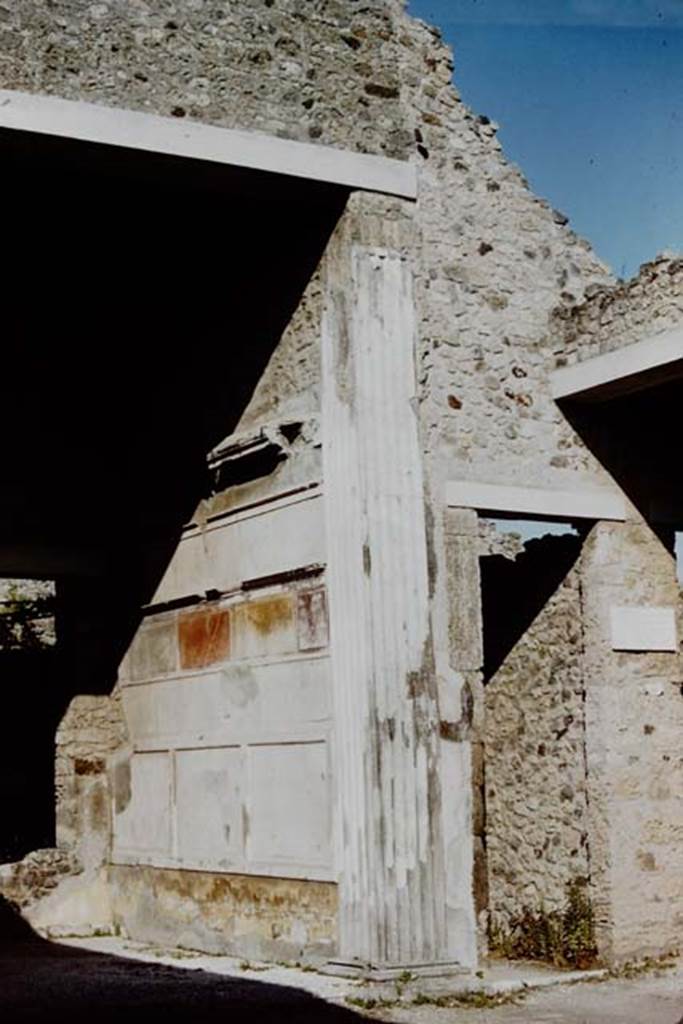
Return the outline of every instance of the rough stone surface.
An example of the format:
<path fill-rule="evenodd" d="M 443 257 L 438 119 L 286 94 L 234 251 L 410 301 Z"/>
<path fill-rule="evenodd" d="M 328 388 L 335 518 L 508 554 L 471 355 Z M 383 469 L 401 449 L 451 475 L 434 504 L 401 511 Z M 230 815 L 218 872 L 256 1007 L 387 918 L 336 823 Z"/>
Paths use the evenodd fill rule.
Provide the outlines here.
<path fill-rule="evenodd" d="M 276 348 L 236 429 L 237 433 L 253 430 L 258 426 L 274 426 L 293 421 L 306 421 L 319 415 L 321 366 L 320 361 L 319 328 L 322 312 L 322 297 L 319 274 L 316 274 L 311 281 L 280 342 Z"/>
<path fill-rule="evenodd" d="M 633 279 L 608 287 L 594 287 L 587 290 L 585 302 L 573 307 L 561 307 L 554 313 L 563 342 L 558 354 L 557 365 L 562 366 L 596 356 L 680 326 L 683 321 L 683 259 L 663 253 L 654 260 L 643 265 Z"/>
<path fill-rule="evenodd" d="M 82 871 L 82 866 L 71 851 L 54 849 L 32 851 L 20 862 L 0 866 L 0 894 L 20 908 L 25 908 L 49 895 L 65 877 L 79 875 Z"/>
<path fill-rule="evenodd" d="M 625 653 L 610 649 L 609 613 L 614 605 L 666 606 L 677 608 L 680 628 L 681 605 L 673 558 L 650 528 L 640 520 L 624 524 L 599 524 L 588 539 L 582 565 L 583 580 L 586 683 L 586 741 L 589 795 L 589 827 L 591 838 L 591 879 L 599 942 L 605 955 L 617 960 L 656 953 L 678 947 L 683 919 L 683 886 L 680 869 L 683 816 L 680 804 L 683 764 L 680 752 L 680 737 L 683 724 L 681 653 Z"/>
<path fill-rule="evenodd" d="M 586 768 L 584 744 L 584 685 L 581 594 L 579 570 L 571 571 L 486 687 L 485 761 L 486 795 L 486 834 L 492 934 L 513 932 L 515 922 L 527 909 L 533 913 L 561 911 L 565 908 L 568 884 L 590 876 Z"/>
<path fill-rule="evenodd" d="M 206 9 L 190 0 L 157 4 L 113 2 L 86 6 L 67 4 L 48 8 L 31 0 L 19 0 L 3 23 L 0 81 L 1 86 L 177 116 L 417 161 L 420 173 L 420 194 L 409 242 L 416 273 L 420 327 L 419 373 L 425 441 L 470 476 L 484 461 L 493 473 L 502 469 L 496 452 L 506 452 L 502 471 L 509 473 L 512 459 L 524 459 L 540 477 L 566 467 L 584 470 L 589 461 L 551 400 L 545 372 L 552 359 L 554 342 L 548 331 L 548 314 L 560 302 L 572 305 L 590 284 L 608 284 L 610 277 L 585 244 L 558 220 L 548 204 L 532 195 L 518 170 L 506 162 L 496 137 L 496 126 L 466 108 L 452 85 L 453 56 L 433 29 L 408 17 L 399 0 L 359 6 L 354 0 L 289 0 L 276 4 L 238 0 Z M 273 379 L 291 378 L 297 402 L 315 379 L 317 358 L 295 324 L 300 374 L 284 367 L 280 355 L 274 357 Z M 317 334 L 317 289 L 314 281 L 299 317 Z M 255 396 L 251 417 L 282 403 L 264 383 Z"/>
<path fill-rule="evenodd" d="M 126 727 L 121 708 L 120 695 L 117 691 L 113 696 L 78 696 L 73 699 L 58 730 L 56 740 L 56 760 L 57 844 L 60 849 L 73 851 L 85 866 L 95 868 L 107 861 L 111 845 L 111 797 L 108 783 L 107 758 L 127 740 Z"/>

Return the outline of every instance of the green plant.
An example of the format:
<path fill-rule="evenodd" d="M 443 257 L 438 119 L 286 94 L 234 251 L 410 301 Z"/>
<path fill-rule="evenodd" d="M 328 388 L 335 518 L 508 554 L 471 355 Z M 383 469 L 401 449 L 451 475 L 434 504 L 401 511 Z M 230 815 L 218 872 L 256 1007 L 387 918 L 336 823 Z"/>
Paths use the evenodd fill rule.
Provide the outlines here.
<path fill-rule="evenodd" d="M 360 1009 L 371 1010 L 383 1008 L 394 1008 L 397 1004 L 399 1000 L 380 998 L 367 998 L 347 996 L 344 1001 L 349 1005 L 356 1007 Z"/>
<path fill-rule="evenodd" d="M 489 938 L 492 951 L 513 959 L 526 959 L 546 961 L 559 966 L 568 966 L 583 969 L 594 965 L 597 959 L 597 948 L 595 940 L 593 912 L 587 890 L 587 880 L 578 877 L 567 884 L 565 903 L 562 909 L 549 912 L 542 905 L 536 910 L 526 907 L 519 916 L 511 920 L 508 929 L 492 929 Z"/>
<path fill-rule="evenodd" d="M 490 993 L 479 991 L 461 991 L 461 992 L 449 995 L 429 995 L 419 992 L 412 1001 L 412 1005 L 419 1006 L 433 1006 L 439 1008 L 454 1008 L 487 1009 L 519 1002 L 525 998 L 526 993 L 520 991 L 501 993 Z"/>

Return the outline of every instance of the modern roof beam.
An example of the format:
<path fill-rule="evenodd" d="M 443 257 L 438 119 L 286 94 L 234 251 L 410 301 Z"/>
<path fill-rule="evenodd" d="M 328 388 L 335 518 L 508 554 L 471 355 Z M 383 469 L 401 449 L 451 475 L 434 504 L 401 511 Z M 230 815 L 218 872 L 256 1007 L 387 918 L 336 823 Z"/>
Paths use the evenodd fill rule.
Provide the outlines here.
<path fill-rule="evenodd" d="M 222 128 L 193 121 L 8 90 L 0 90 L 0 129 L 116 147 L 139 152 L 184 158 L 360 190 L 389 194 L 412 200 L 417 197 L 417 175 L 415 166 L 407 162 L 314 144 L 302 143 L 253 132 Z"/>
<path fill-rule="evenodd" d="M 469 508 L 488 513 L 494 513 L 522 518 L 555 519 L 563 521 L 586 520 L 625 521 L 626 509 L 624 498 L 618 490 L 605 487 L 578 485 L 563 488 L 516 486 L 470 480 L 451 480 L 446 485 L 446 505 L 450 507 Z"/>
<path fill-rule="evenodd" d="M 572 399 L 586 401 L 598 401 L 642 390 L 683 376 L 683 327 L 652 336 L 646 339 L 554 371 L 551 375 L 552 395 L 557 400 Z"/>

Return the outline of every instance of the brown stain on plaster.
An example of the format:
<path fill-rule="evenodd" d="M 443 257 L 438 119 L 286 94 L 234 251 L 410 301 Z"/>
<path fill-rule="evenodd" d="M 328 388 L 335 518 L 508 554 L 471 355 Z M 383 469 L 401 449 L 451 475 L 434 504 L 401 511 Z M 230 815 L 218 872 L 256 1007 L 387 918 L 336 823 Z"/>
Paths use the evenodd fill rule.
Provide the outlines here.
<path fill-rule="evenodd" d="M 94 776 L 102 774 L 105 769 L 105 764 L 102 758 L 74 758 L 74 773 L 78 776 Z"/>
<path fill-rule="evenodd" d="M 119 814 L 123 813 L 129 804 L 132 796 L 131 781 L 131 774 L 130 759 L 115 763 L 112 773 L 112 783 L 115 813 Z"/>
<path fill-rule="evenodd" d="M 228 609 L 207 608 L 180 616 L 178 623 L 178 636 L 180 651 L 181 668 L 186 669 L 202 668 L 228 658 L 230 651 L 230 614 Z"/>
<path fill-rule="evenodd" d="M 293 602 L 289 595 L 282 595 L 246 604 L 246 614 L 249 625 L 262 635 L 266 635 L 279 629 L 285 628 L 292 622 L 294 613 Z"/>
<path fill-rule="evenodd" d="M 438 574 L 438 561 L 435 542 L 435 520 L 431 502 L 427 499 L 424 503 L 425 527 L 426 552 L 427 558 L 427 571 L 428 593 L 429 601 L 433 600 L 435 593 Z"/>
<path fill-rule="evenodd" d="M 656 870 L 656 862 L 653 853 L 649 851 L 638 851 L 636 856 L 640 867 L 643 871 L 651 872 Z"/>
<path fill-rule="evenodd" d="M 363 550 L 362 554 L 363 558 L 363 568 L 365 575 L 369 577 L 371 575 L 372 567 L 372 559 L 369 544 L 366 542 L 363 546 Z"/>
<path fill-rule="evenodd" d="M 109 819 L 107 793 L 107 788 L 102 782 L 98 782 L 93 787 L 89 797 L 89 822 L 91 829 L 97 832 L 103 832 L 109 828 Z"/>
<path fill-rule="evenodd" d="M 320 587 L 313 590 L 307 590 L 299 591 L 297 595 L 297 634 L 299 650 L 317 650 L 327 647 L 329 643 L 329 624 L 327 608 L 327 596 L 325 587 Z"/>
<path fill-rule="evenodd" d="M 441 721 L 439 728 L 441 739 L 454 742 L 463 742 L 471 738 L 475 704 L 474 697 L 469 682 L 464 682 L 461 691 L 461 699 L 462 715 L 458 722 Z"/>
<path fill-rule="evenodd" d="M 182 924 L 186 944 L 202 949 L 209 942 L 212 947 L 243 954 L 246 942 L 256 944 L 271 958 L 278 950 L 273 939 L 298 946 L 297 955 L 303 954 L 308 946 L 332 953 L 335 944 L 338 896 L 336 883 L 139 866 L 110 865 L 109 874 L 113 896 L 115 920 L 121 926 L 154 936 L 176 934 Z M 302 925 L 305 930 L 305 939 L 300 938 Z"/>
<path fill-rule="evenodd" d="M 342 289 L 336 289 L 332 296 L 331 305 L 334 324 L 337 334 L 337 342 L 334 353 L 335 386 L 338 399 L 343 404 L 349 407 L 353 405 L 355 391 L 353 377 L 353 364 L 351 340 L 349 329 L 349 313 L 346 297 Z M 336 264 L 331 270 L 339 270 Z M 342 274 L 342 279 L 347 275 Z"/>

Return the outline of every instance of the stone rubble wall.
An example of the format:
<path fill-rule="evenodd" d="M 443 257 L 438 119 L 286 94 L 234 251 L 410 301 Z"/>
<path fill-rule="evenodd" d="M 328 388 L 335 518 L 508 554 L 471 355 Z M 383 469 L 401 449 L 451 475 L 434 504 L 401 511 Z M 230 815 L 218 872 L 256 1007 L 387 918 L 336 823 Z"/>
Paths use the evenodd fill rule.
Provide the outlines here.
<path fill-rule="evenodd" d="M 84 867 L 99 867 L 109 859 L 112 835 L 111 804 L 108 776 L 108 758 L 127 741 L 127 732 L 122 710 L 120 691 L 115 691 L 112 696 L 77 696 L 73 698 L 57 731 L 55 770 L 57 845 L 59 849 L 72 851 Z"/>
<path fill-rule="evenodd" d="M 609 352 L 672 329 L 680 328 L 683 321 L 683 258 L 663 254 L 641 266 L 639 273 L 629 280 L 609 287 L 591 286 L 586 292 L 586 301 L 571 307 L 563 306 L 555 310 L 554 319 L 557 326 L 559 344 L 556 364 L 558 368 Z"/>
<path fill-rule="evenodd" d="M 568 884 L 590 877 L 587 783 L 586 779 L 583 652 L 580 570 L 574 567 L 485 688 L 486 830 L 491 935 L 509 935 L 526 909 L 535 914 L 565 910 Z"/>
<path fill-rule="evenodd" d="M 119 692 L 111 696 L 76 696 L 71 702 L 57 731 L 55 764 L 56 848 L 34 851 L 18 862 L 0 866 L 0 894 L 21 908 L 31 925 L 42 933 L 53 936 L 109 933 L 113 920 L 106 878 L 106 868 L 112 850 L 112 817 L 108 759 L 127 739 Z"/>
<path fill-rule="evenodd" d="M 309 284 L 294 315 L 273 354 L 235 430 L 236 436 L 263 426 L 278 427 L 285 422 L 315 420 L 320 415 L 320 384 L 321 370 L 319 336 L 319 328 L 322 312 L 322 295 L 320 277 L 317 273 Z M 311 443 L 319 443 L 316 437 Z"/>
<path fill-rule="evenodd" d="M 471 113 L 452 86 L 453 59 L 436 30 L 407 16 L 399 0 L 360 5 L 354 0 L 234 0 L 209 6 L 192 0 L 84 3 L 62 2 L 48 7 L 30 0 L 7 4 L 0 37 L 0 86 L 181 117 L 416 161 L 420 174 L 420 194 L 410 240 L 420 315 L 418 367 L 426 446 L 461 475 L 510 475 L 512 462 L 523 461 L 530 475 L 541 479 L 567 469 L 590 473 L 596 470 L 551 400 L 545 374 L 554 356 L 547 318 L 558 302 L 573 305 L 591 284 L 607 285 L 612 278 L 587 245 L 568 229 L 565 218 L 531 193 L 519 171 L 505 160 L 490 119 Z M 311 338 L 317 339 L 319 316 L 309 301 Z"/>
<path fill-rule="evenodd" d="M 414 142 L 405 132 L 400 100 L 395 22 L 397 3 L 359 4 L 353 0 L 221 0 L 208 4 L 198 0 L 117 0 L 95 3 L 67 0 L 48 5 L 34 0 L 3 2 L 0 41 L 0 81 L 3 87 L 182 118 L 186 117 L 228 128 L 242 128 L 298 140 L 354 148 L 360 151 L 405 157 Z"/>
<path fill-rule="evenodd" d="M 0 895 L 19 908 L 29 908 L 38 901 L 50 895 L 65 878 L 77 876 L 84 870 L 77 858 L 71 851 L 55 849 L 35 850 L 18 862 L 0 865 Z"/>
<path fill-rule="evenodd" d="M 642 521 L 598 524 L 586 540 L 582 561 L 582 586 L 584 606 L 586 705 L 586 748 L 588 772 L 592 894 L 599 946 L 604 957 L 616 961 L 662 953 L 679 947 L 683 913 L 683 882 L 681 874 L 683 763 L 679 746 L 683 728 L 683 668 L 681 652 L 628 652 L 614 651 L 610 643 L 610 609 L 621 606 L 676 608 L 679 640 L 683 633 L 683 610 L 673 557 L 649 526 Z"/>

